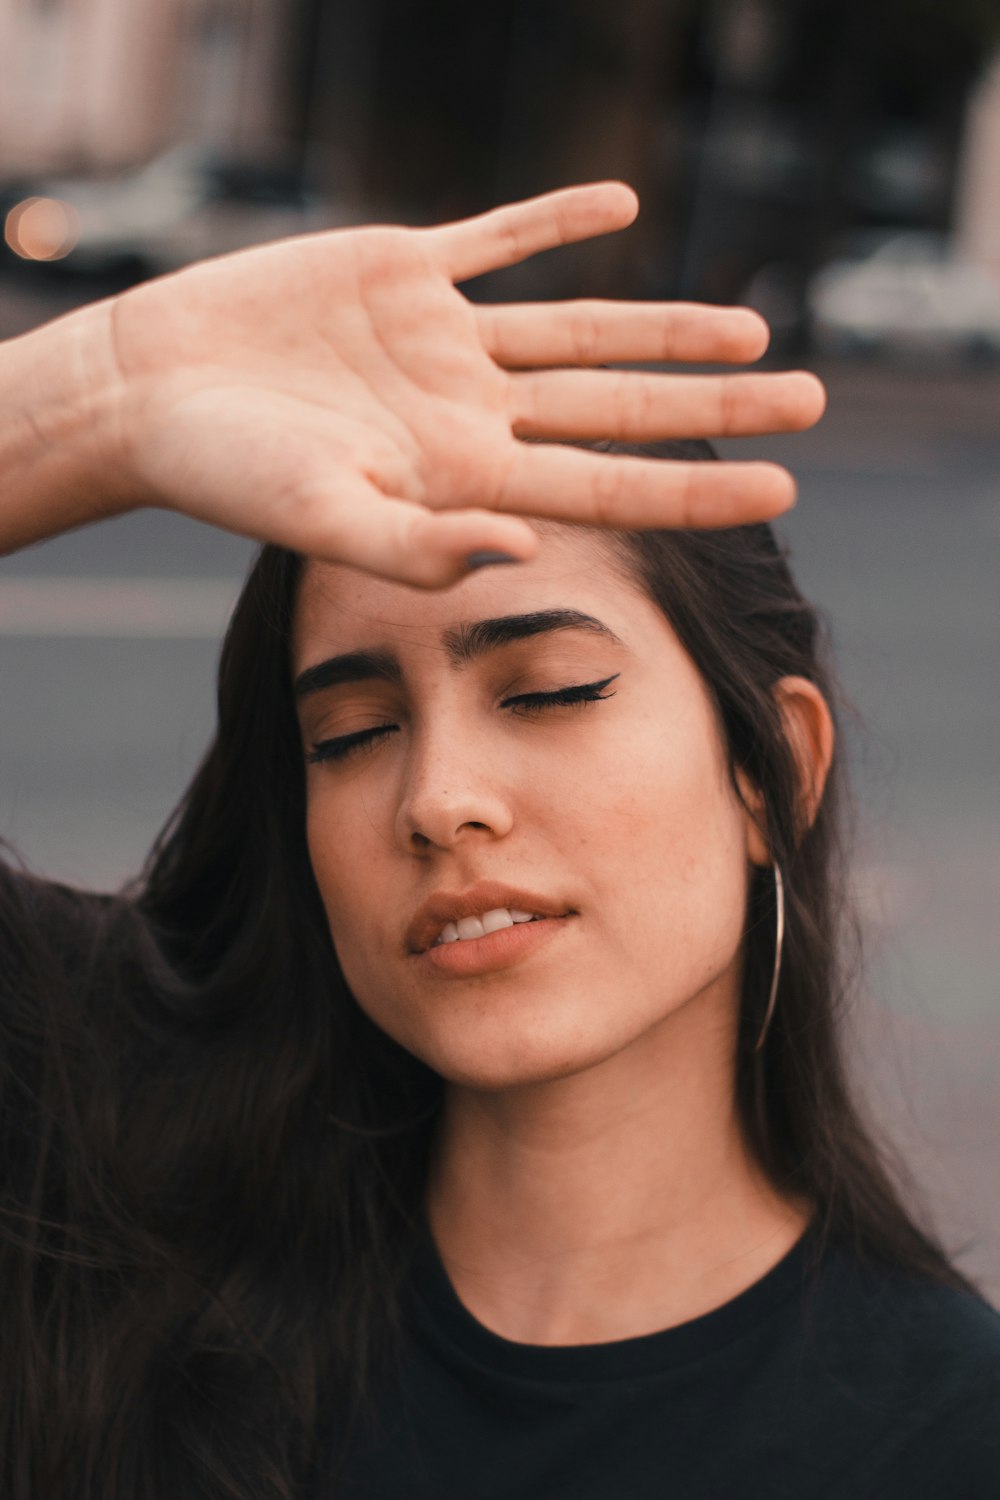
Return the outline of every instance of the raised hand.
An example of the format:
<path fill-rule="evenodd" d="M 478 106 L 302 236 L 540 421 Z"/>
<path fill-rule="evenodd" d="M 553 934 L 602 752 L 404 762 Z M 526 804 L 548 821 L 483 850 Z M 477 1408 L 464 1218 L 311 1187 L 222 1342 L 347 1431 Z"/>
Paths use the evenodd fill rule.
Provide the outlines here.
<path fill-rule="evenodd" d="M 536 548 L 529 515 L 629 526 L 717 526 L 773 516 L 793 502 L 794 484 L 783 468 L 763 463 L 692 464 L 597 454 L 559 444 L 558 439 L 733 435 L 803 428 L 817 420 L 824 406 L 820 383 L 806 374 L 687 375 L 594 369 L 606 361 L 751 361 L 763 353 L 766 325 L 748 310 L 592 301 L 483 307 L 469 303 L 454 284 L 552 247 L 625 227 L 638 211 L 635 195 L 621 183 L 576 187 L 434 229 L 371 227 L 307 236 L 204 263 L 89 309 L 91 337 L 102 319 L 107 389 L 92 450 L 114 509 L 154 503 L 231 530 L 420 585 L 441 586 L 463 575 L 468 553 L 500 550 L 526 559 Z"/>

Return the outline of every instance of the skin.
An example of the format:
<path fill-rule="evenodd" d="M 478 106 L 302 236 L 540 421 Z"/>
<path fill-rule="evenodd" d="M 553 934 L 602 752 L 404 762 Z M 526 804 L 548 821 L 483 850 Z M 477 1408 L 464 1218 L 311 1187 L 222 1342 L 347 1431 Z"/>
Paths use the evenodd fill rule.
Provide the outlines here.
<path fill-rule="evenodd" d="M 0 347 L 0 554 L 81 524 L 146 506 L 167 508 L 231 531 L 431 589 L 463 577 L 470 552 L 498 549 L 526 559 L 536 546 L 527 515 L 622 525 L 726 525 L 773 517 L 794 502 L 794 483 L 784 468 L 761 462 L 684 463 L 585 453 L 551 441 L 567 437 L 666 438 L 760 433 L 809 427 L 823 412 L 824 390 L 808 373 L 695 374 L 598 368 L 606 362 L 741 362 L 759 359 L 769 338 L 765 322 L 748 309 L 589 300 L 477 307 L 453 284 L 556 246 L 625 228 L 639 211 L 635 194 L 620 182 L 566 189 L 456 223 L 429 228 L 363 227 L 299 237 L 202 263 L 86 307 Z"/>
<path fill-rule="evenodd" d="M 489 1325 L 539 1342 L 623 1336 L 730 1295 L 733 1280 L 758 1274 L 789 1228 L 741 1155 L 731 1111 L 729 1058 L 746 858 L 763 857 L 730 794 L 698 684 L 655 618 L 592 550 L 575 554 L 536 518 L 615 526 L 722 526 L 775 517 L 795 500 L 792 476 L 773 463 L 690 463 L 579 451 L 560 439 L 722 436 L 806 429 L 823 414 L 823 387 L 808 373 L 685 374 L 672 369 L 606 369 L 603 365 L 754 362 L 767 346 L 767 325 L 747 309 L 584 300 L 489 307 L 470 303 L 455 284 L 553 247 L 628 228 L 639 206 L 621 182 L 578 186 L 434 228 L 364 227 L 301 237 L 207 262 L 82 309 L 0 347 L 0 554 L 138 507 L 160 507 L 325 561 L 309 571 L 297 649 L 305 662 L 331 640 L 389 634 L 406 661 L 405 732 L 346 769 L 310 768 L 310 835 L 335 937 L 360 1000 L 386 1029 L 439 1069 L 451 1084 L 429 1206 L 434 1233 L 460 1293 Z M 404 919 L 429 892 L 488 875 L 571 897 L 581 913 L 529 966 L 459 984 L 419 975 L 399 946 Z M 619 618 L 625 650 L 568 637 L 453 673 L 439 644 L 441 624 L 552 596 L 584 609 L 588 598 Z M 623 672 L 609 701 L 528 720 L 498 709 L 498 694 L 544 670 L 557 680 Z M 525 567 L 469 576 L 470 553 L 504 550 Z M 359 724 L 380 703 L 356 697 L 322 711 Z"/>
<path fill-rule="evenodd" d="M 432 1163 L 428 1208 L 432 1230 L 457 1292 L 482 1323 L 507 1337 L 530 1343 L 585 1343 L 634 1336 L 699 1315 L 744 1290 L 788 1251 L 808 1222 L 809 1205 L 784 1198 L 764 1180 L 744 1148 L 732 1098 L 745 900 L 751 864 L 769 860 L 751 786 L 733 788 L 717 719 L 703 681 L 666 621 L 594 534 L 548 524 L 534 559 L 516 568 L 489 569 L 433 596 L 338 565 L 310 564 L 300 594 L 293 651 L 296 674 L 340 652 L 386 647 L 398 657 L 403 681 L 342 684 L 305 697 L 300 704 L 303 747 L 379 724 L 397 727 L 351 759 L 308 765 L 308 838 L 311 857 L 345 978 L 368 1016 L 447 1080 L 445 1116 Z M 551 941 L 509 968 L 468 976 L 445 974 L 407 952 L 403 934 L 415 909 L 435 891 L 460 889 L 489 878 L 557 899 L 573 910 Z M 456 665 L 442 646 L 442 632 L 463 622 L 569 606 L 602 620 L 619 641 L 584 630 L 552 632 Z M 828 712 L 812 685 L 789 677 L 778 691 L 811 806 L 819 795 L 831 746 Z M 607 678 L 618 673 L 603 701 L 527 715 L 501 704 L 511 696 Z"/>

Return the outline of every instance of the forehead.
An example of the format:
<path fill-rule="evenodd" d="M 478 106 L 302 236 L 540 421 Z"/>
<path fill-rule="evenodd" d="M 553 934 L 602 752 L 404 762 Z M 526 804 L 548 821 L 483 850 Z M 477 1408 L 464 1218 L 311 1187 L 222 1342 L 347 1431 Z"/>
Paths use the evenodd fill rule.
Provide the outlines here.
<path fill-rule="evenodd" d="M 631 645 L 640 636 L 672 634 L 659 610 L 649 600 L 611 543 L 592 531 L 550 523 L 540 527 L 539 553 L 529 563 L 480 569 L 446 590 L 428 591 L 374 577 L 346 565 L 312 561 L 306 565 L 297 600 L 293 636 L 293 670 L 298 673 L 336 651 L 390 644 L 399 650 L 439 647 L 450 631 L 471 621 L 556 608 L 575 609 L 598 618 Z"/>

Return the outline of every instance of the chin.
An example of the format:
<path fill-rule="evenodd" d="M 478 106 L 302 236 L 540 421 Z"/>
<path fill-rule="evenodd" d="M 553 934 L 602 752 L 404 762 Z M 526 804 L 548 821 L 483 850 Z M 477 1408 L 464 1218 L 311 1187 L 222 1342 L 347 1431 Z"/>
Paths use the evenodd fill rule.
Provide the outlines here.
<path fill-rule="evenodd" d="M 448 1034 L 425 1035 L 419 1048 L 409 1046 L 449 1083 L 462 1087 L 488 1092 L 527 1087 L 573 1077 L 601 1064 L 627 1044 L 625 1038 L 611 1038 L 605 1034 L 581 1035 L 581 1025 L 539 1027 L 535 1017 L 532 1025 L 519 1025 L 498 1016 L 495 1024 L 476 1024 L 450 1029 Z"/>

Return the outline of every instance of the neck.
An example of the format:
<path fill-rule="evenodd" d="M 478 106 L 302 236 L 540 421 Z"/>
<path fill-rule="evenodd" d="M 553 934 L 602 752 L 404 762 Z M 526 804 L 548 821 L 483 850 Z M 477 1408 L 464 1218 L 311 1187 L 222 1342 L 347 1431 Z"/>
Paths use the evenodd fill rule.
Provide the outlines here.
<path fill-rule="evenodd" d="M 492 1092 L 450 1086 L 431 1168 L 427 1206 L 432 1232 L 456 1292 L 471 1312 L 492 1331 L 521 1342 L 559 1344 L 600 1342 L 636 1336 L 689 1320 L 729 1300 L 766 1273 L 797 1241 L 810 1217 L 807 1204 L 780 1196 L 752 1161 L 735 1111 L 732 1028 L 694 1007 L 616 1056 L 574 1076 Z"/>

